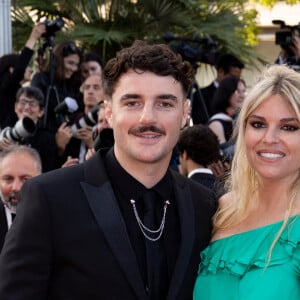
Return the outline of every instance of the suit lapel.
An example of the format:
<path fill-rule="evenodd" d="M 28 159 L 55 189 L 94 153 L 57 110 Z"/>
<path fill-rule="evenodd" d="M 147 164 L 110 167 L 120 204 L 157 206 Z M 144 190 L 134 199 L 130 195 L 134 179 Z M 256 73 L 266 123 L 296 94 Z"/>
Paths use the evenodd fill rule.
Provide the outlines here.
<path fill-rule="evenodd" d="M 129 282 L 136 294 L 138 299 L 147 299 L 136 258 L 127 233 L 126 227 L 116 200 L 111 186 L 108 181 L 104 166 L 99 153 L 85 163 L 85 174 L 86 182 L 82 182 L 81 185 L 100 228 L 104 234 L 113 252 Z M 181 243 L 178 256 L 170 286 L 167 300 L 172 300 L 176 298 L 183 281 L 186 270 L 189 264 L 195 238 L 195 230 L 194 209 L 189 188 L 182 179 L 180 175 L 173 173 L 173 183 L 180 221 L 181 237 Z"/>
<path fill-rule="evenodd" d="M 81 182 L 81 185 L 98 224 L 106 239 L 109 244 L 114 255 L 118 261 L 122 270 L 126 276 L 129 282 L 136 294 L 138 299 L 146 299 L 146 295 L 135 254 L 130 242 L 129 237 L 127 233 L 126 226 L 117 203 L 113 190 L 106 176 L 104 167 L 101 161 L 97 164 L 95 164 L 95 160 L 90 164 L 85 164 L 87 182 Z M 97 180 L 96 177 L 100 180 L 100 186 L 98 181 L 96 186 L 95 184 Z M 96 165 L 97 173 L 95 171 L 95 165 Z M 93 184 L 89 183 L 93 180 Z M 100 176 L 99 173 L 103 173 Z"/>
<path fill-rule="evenodd" d="M 194 209 L 190 192 L 187 185 L 183 182 L 181 178 L 177 175 L 173 175 L 174 183 L 174 189 L 180 221 L 181 233 L 181 243 L 178 258 L 174 269 L 173 276 L 171 282 L 167 299 L 169 300 L 176 299 L 180 288 L 183 281 L 186 270 L 189 264 L 190 258 L 195 240 Z"/>

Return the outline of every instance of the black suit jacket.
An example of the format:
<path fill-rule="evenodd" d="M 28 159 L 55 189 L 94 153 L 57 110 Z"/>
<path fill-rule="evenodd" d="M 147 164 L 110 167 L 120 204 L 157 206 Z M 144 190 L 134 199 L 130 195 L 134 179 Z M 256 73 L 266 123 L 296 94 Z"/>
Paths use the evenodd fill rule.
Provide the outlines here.
<path fill-rule="evenodd" d="M 200 173 L 195 173 L 189 178 L 200 183 L 208 188 L 214 192 L 217 187 L 217 183 L 216 178 L 213 174 L 198 172 Z"/>
<path fill-rule="evenodd" d="M 106 173 L 100 154 L 98 154 L 83 164 L 50 172 L 29 180 L 23 186 L 18 207 L 18 215 L 8 233 L 0 259 L 0 300 L 51 299 L 59 300 L 94 299 L 108 300 L 131 299 L 147 300 L 147 298 L 134 251 L 128 236 L 125 224 Z M 181 243 L 178 258 L 170 285 L 167 299 L 191 299 L 199 262 L 199 253 L 209 242 L 211 235 L 211 217 L 215 210 L 211 191 L 173 172 L 174 188 L 180 217 L 181 233 Z"/>
<path fill-rule="evenodd" d="M 7 234 L 8 228 L 7 220 L 4 205 L 0 198 L 0 254 L 4 243 L 4 242 L 6 234 Z"/>

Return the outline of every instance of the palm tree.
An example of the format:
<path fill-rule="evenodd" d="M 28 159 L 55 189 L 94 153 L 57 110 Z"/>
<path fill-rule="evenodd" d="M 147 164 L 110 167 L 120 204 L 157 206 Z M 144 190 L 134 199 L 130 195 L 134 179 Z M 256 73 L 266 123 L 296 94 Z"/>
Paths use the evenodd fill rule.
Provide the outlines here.
<path fill-rule="evenodd" d="M 182 45 L 188 44 L 197 55 L 195 58 L 199 59 L 210 53 L 212 57 L 215 52 L 230 52 L 242 58 L 246 63 L 254 59 L 255 55 L 251 47 L 255 44 L 257 31 L 255 24 L 255 11 L 246 11 L 244 7 L 245 1 L 240 0 L 232 1 L 174 0 L 62 0 L 58 1 L 44 0 L 16 0 L 12 11 L 13 29 L 13 40 L 16 49 L 21 49 L 33 25 L 33 20 L 38 20 L 42 18 L 53 18 L 59 15 L 65 20 L 65 26 L 62 31 L 57 33 L 56 42 L 65 39 L 76 40 L 83 48 L 98 52 L 105 60 L 114 55 L 116 51 L 123 47 L 130 45 L 135 39 L 141 39 L 150 42 L 166 42 L 165 35 L 171 32 L 167 37 L 172 37 L 171 45 L 179 50 Z M 28 34 L 24 33 L 28 30 Z"/>

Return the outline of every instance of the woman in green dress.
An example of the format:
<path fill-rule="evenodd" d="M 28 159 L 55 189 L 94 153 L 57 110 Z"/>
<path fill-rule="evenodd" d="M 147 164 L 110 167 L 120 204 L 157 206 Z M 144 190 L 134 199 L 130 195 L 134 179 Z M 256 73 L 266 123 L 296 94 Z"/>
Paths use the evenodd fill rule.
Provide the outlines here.
<path fill-rule="evenodd" d="M 286 66 L 280 65 L 274 65 L 267 68 L 247 96 L 238 118 L 236 130 L 237 137 L 235 153 L 232 164 L 230 177 L 227 182 L 228 192 L 220 198 L 220 206 L 214 218 L 214 229 L 212 239 L 208 246 L 201 254 L 201 260 L 194 290 L 194 300 L 255 300 L 259 299 L 268 300 L 281 299 L 300 300 L 300 178 L 300 74 Z"/>

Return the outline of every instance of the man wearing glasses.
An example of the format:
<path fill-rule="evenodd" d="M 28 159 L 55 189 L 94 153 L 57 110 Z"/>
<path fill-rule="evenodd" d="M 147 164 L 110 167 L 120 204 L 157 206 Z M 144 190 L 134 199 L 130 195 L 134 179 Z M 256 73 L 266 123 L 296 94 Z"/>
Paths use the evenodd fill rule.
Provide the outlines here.
<path fill-rule="evenodd" d="M 44 113 L 44 97 L 42 92 L 37 87 L 22 87 L 17 91 L 15 106 L 15 111 L 18 121 L 13 128 L 3 129 L 0 135 L 0 147 L 3 149 L 13 144 L 27 145 L 37 150 L 41 156 L 43 173 L 56 168 L 56 146 L 54 134 L 41 127 L 40 121 Z"/>

